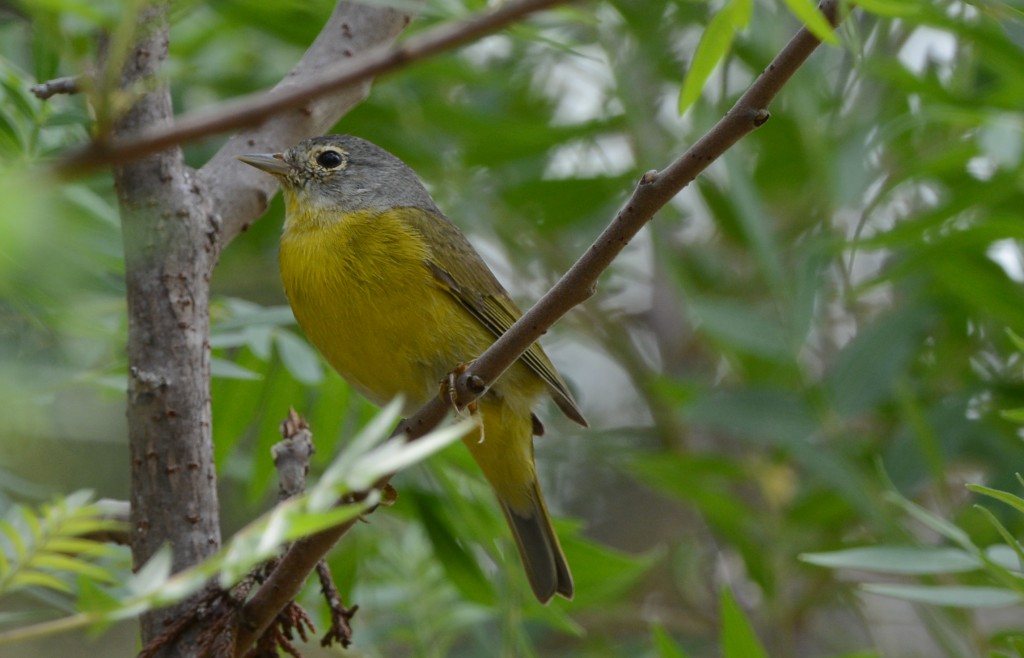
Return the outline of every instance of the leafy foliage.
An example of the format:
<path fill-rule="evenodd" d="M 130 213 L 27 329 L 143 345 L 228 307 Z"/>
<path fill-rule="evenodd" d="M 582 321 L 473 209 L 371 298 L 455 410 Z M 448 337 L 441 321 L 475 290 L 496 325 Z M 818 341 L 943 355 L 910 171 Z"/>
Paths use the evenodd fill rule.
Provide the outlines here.
<path fill-rule="evenodd" d="M 111 557 L 119 553 L 116 548 L 90 536 L 124 529 L 121 523 L 105 518 L 101 508 L 91 503 L 89 492 L 78 492 L 35 510 L 19 505 L 11 507 L 0 525 L 0 596 L 29 587 L 42 587 L 66 593 L 73 591 L 73 578 L 78 576 L 102 583 L 114 581 L 113 571 L 100 565 L 98 559 Z"/>
<path fill-rule="evenodd" d="M 66 592 L 72 589 L 57 576 L 65 574 L 77 575 L 90 581 L 90 600 L 80 602 L 83 612 L 64 620 L 58 627 L 63 630 L 136 616 L 147 610 L 176 603 L 194 594 L 212 580 L 225 590 L 233 586 L 259 564 L 279 554 L 283 545 L 353 519 L 383 502 L 377 490 L 357 503 L 338 505 L 338 501 L 348 493 L 368 490 L 379 478 L 412 465 L 459 439 L 474 426 L 472 421 L 464 421 L 435 430 L 414 442 L 388 437 L 399 416 L 400 400 L 383 409 L 335 459 L 305 495 L 291 497 L 235 533 L 218 553 L 199 564 L 172 574 L 170 549 L 158 552 L 131 577 L 96 566 L 91 560 L 113 554 L 116 549 L 83 535 L 122 529 L 120 524 L 102 518 L 96 506 L 86 505 L 89 494 L 85 491 L 44 509 L 39 515 L 18 506 L 11 511 L 12 520 L 0 521 L 0 537 L 5 540 L 0 559 L 0 595 L 26 586 L 39 586 Z M 30 628 L 0 636 L 0 644 L 34 635 L 34 629 Z M 117 583 L 120 587 L 108 592 L 98 592 L 96 585 Z M 52 626 L 45 623 L 39 633 Z"/>
<path fill-rule="evenodd" d="M 875 0 L 860 2 L 832 45 L 818 51 L 771 108 L 772 118 L 672 202 L 608 272 L 596 297 L 553 330 L 546 346 L 575 389 L 595 429 L 584 433 L 550 417 L 536 453 L 554 509 L 579 519 L 559 527 L 579 589 L 578 601 L 539 608 L 531 603 L 497 510 L 465 451 L 451 449 L 400 475 L 398 503 L 346 538 L 330 559 L 345 598 L 359 603 L 356 645 L 382 655 L 712 655 L 749 649 L 771 655 L 907 655 L 909 649 L 869 635 L 873 600 L 842 579 L 797 557 L 904 578 L 914 568 L 923 579 L 877 590 L 934 601 L 960 586 L 982 603 L 1016 592 L 1016 543 L 1024 524 L 1014 509 L 972 512 L 962 483 L 983 483 L 985 494 L 1010 491 L 1020 458 L 1022 272 L 1020 208 L 1024 207 L 1024 56 L 1019 7 L 1012 4 Z M 608 221 L 643 171 L 662 167 L 704 133 L 798 28 L 810 2 L 610 0 L 541 14 L 518 27 L 376 82 L 371 97 L 336 128 L 372 139 L 410 163 L 524 306 L 540 295 Z M 136 3 L 23 2 L 0 16 L 0 400 L 9 429 L 0 440 L 0 505 L 85 487 L 124 498 L 123 345 L 125 325 L 118 217 L 108 175 L 68 183 L 49 180 L 39 168 L 113 116 L 124 99 L 103 92 L 39 101 L 26 92 L 30 84 L 94 68 L 98 33 L 124 40 L 122 10 Z M 238 529 L 270 504 L 273 469 L 266 456 L 289 405 L 304 410 L 318 437 L 317 477 L 375 411 L 323 365 L 294 327 L 272 265 L 283 206 L 275 199 L 267 215 L 225 253 L 214 280 L 214 431 L 227 530 Z M 297 59 L 331 8 L 325 3 L 176 2 L 168 74 L 180 113 L 273 85 Z M 979 615 L 938 611 L 940 623 L 922 623 L 937 644 L 928 655 L 1021 651 L 1020 628 L 993 636 Z M 483 2 L 433 2 L 411 31 L 481 8 Z M 200 166 L 218 145 L 215 138 L 187 146 L 187 160 Z"/>

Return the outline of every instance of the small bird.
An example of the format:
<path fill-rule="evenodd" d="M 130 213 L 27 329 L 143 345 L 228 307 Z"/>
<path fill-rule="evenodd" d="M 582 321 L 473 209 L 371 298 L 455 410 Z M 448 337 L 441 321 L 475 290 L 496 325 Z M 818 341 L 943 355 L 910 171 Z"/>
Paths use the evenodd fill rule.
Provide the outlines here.
<path fill-rule="evenodd" d="M 413 170 L 390 152 L 354 136 L 328 135 L 306 140 L 282 153 L 243 155 L 238 159 L 279 179 L 287 209 L 279 253 L 283 286 L 300 327 L 329 363 L 359 392 L 379 406 L 403 394 L 408 415 L 439 394 L 441 382 L 459 365 L 474 360 L 518 319 L 522 313 L 460 230 L 439 209 Z M 531 407 L 545 391 L 568 417 L 583 426 L 588 426 L 567 386 L 539 345 L 535 344 L 478 400 L 476 413 L 481 427 L 462 440 L 492 486 L 510 527 L 533 593 L 544 604 L 556 594 L 572 599 L 575 587 L 538 484 L 534 461 L 533 435 L 544 432 Z"/>

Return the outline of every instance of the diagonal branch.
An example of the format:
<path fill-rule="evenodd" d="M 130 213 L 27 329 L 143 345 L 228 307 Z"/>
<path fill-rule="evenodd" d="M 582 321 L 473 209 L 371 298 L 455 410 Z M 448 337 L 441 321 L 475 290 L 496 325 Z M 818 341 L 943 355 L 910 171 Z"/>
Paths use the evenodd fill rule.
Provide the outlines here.
<path fill-rule="evenodd" d="M 198 172 L 198 178 L 210 197 L 213 209 L 220 222 L 216 248 L 223 249 L 254 220 L 263 214 L 268 200 L 278 187 L 276 181 L 248 167 L 239 167 L 234 156 L 255 151 L 276 151 L 311 136 L 324 133 L 343 116 L 368 97 L 372 77 L 367 76 L 346 86 L 303 103 L 299 111 L 280 112 L 269 117 L 259 126 L 234 134 Z M 339 1 L 327 22 L 301 59 L 275 87 L 264 95 L 267 99 L 275 99 L 318 82 L 340 62 L 353 63 L 363 53 L 386 48 L 408 24 L 411 15 L 393 9 L 354 2 Z M 190 114 L 165 130 L 172 131 L 188 124 Z"/>
<path fill-rule="evenodd" d="M 58 173 L 72 175 L 100 166 L 129 160 L 204 136 L 257 125 L 276 113 L 300 108 L 309 102 L 357 83 L 464 44 L 509 25 L 529 14 L 551 7 L 566 0 L 521 0 L 507 3 L 459 22 L 439 26 L 410 39 L 402 45 L 390 48 L 379 47 L 322 71 L 307 84 L 274 93 L 255 94 L 236 99 L 209 110 L 186 116 L 169 126 L 155 128 L 130 139 L 93 143 L 78 152 L 69 155 L 56 165 Z"/>
<path fill-rule="evenodd" d="M 628 243 L 655 214 L 688 184 L 740 139 L 765 123 L 769 117 L 767 107 L 784 85 L 821 43 L 808 29 L 801 29 L 722 119 L 680 157 L 660 172 L 652 171 L 643 176 L 631 197 L 598 238 L 551 290 L 468 368 L 456 381 L 459 404 L 465 406 L 477 398 L 531 345 L 555 322 L 594 292 L 599 277 Z M 239 646 L 246 646 L 242 638 L 252 641 L 273 618 L 277 611 L 297 594 L 306 578 L 326 552 L 354 525 L 352 521 L 311 536 L 295 543 L 282 559 L 277 569 L 240 612 Z M 436 398 L 399 426 L 395 433 L 405 432 L 411 440 L 422 436 L 438 425 L 450 409 L 449 403 Z M 824 0 L 819 6 L 833 28 L 840 22 L 839 0 Z"/>

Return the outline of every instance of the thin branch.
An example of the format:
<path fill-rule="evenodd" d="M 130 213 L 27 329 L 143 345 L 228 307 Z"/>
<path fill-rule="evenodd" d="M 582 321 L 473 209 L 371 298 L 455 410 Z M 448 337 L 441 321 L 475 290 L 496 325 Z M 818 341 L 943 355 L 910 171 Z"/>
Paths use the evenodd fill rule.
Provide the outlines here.
<path fill-rule="evenodd" d="M 57 163 L 56 168 L 61 175 L 78 175 L 97 167 L 131 160 L 147 154 L 209 135 L 256 125 L 277 113 L 302 107 L 306 103 L 355 83 L 404 67 L 411 63 L 456 47 L 498 30 L 530 14 L 558 4 L 566 0 L 522 0 L 501 5 L 495 9 L 452 24 L 446 24 L 423 33 L 396 47 L 373 49 L 322 72 L 318 78 L 305 85 L 272 94 L 266 93 L 247 96 L 228 102 L 209 110 L 182 117 L 172 125 L 150 129 L 130 139 L 93 143 Z"/>
<path fill-rule="evenodd" d="M 543 335 L 551 325 L 595 292 L 598 278 L 643 226 L 679 192 L 740 139 L 765 123 L 771 117 L 766 107 L 821 42 L 804 27 L 782 50 L 722 119 L 680 157 L 660 172 L 652 171 L 644 174 L 630 199 L 583 255 L 554 286 L 458 378 L 456 384 L 460 403 L 465 404 L 475 399 L 481 382 L 488 388 L 527 349 Z M 435 399 L 408 421 L 406 427 L 411 436 L 420 436 L 437 424 L 435 418 L 443 418 L 446 404 Z M 825 0 L 819 6 L 832 26 L 839 23 L 838 0 Z"/>
<path fill-rule="evenodd" d="M 317 564 L 316 569 L 321 586 L 321 590 L 328 604 L 331 620 L 329 627 L 325 634 L 321 639 L 321 646 L 328 647 L 336 643 L 340 644 L 343 648 L 347 648 L 351 645 L 353 634 L 351 623 L 352 618 L 359 609 L 359 605 L 354 605 L 350 608 L 345 606 L 325 559 L 321 559 Z"/>
<path fill-rule="evenodd" d="M 59 94 L 66 94 L 70 95 L 77 94 L 80 90 L 80 76 L 68 76 L 54 79 L 31 87 L 30 89 L 31 93 L 41 100 L 45 100 Z"/>
<path fill-rule="evenodd" d="M 214 248 L 220 251 L 256 219 L 263 215 L 268 201 L 278 187 L 276 181 L 249 167 L 239 167 L 235 156 L 243 153 L 277 151 L 308 137 L 324 133 L 351 109 L 361 103 L 369 95 L 371 80 L 368 78 L 304 104 L 300 110 L 276 114 L 255 128 L 241 131 L 232 136 L 196 174 L 200 184 L 210 197 L 213 212 L 221 222 Z M 339 62 L 350 60 L 356 55 L 391 44 L 411 20 L 411 15 L 392 8 L 339 0 L 325 25 L 299 61 L 267 94 L 272 95 L 308 85 L 320 79 Z"/>
<path fill-rule="evenodd" d="M 547 294 L 476 360 L 456 381 L 459 404 L 463 407 L 476 399 L 531 345 L 555 322 L 594 292 L 598 278 L 643 226 L 680 191 L 740 139 L 765 123 L 769 117 L 767 105 L 821 42 L 806 29 L 801 29 L 722 119 L 678 159 L 660 172 L 652 171 L 644 174 L 630 199 L 585 253 Z M 355 524 L 353 520 L 296 542 L 283 557 L 278 566 L 240 613 L 239 647 L 249 645 L 273 619 L 277 611 L 297 594 L 305 578 L 333 545 Z M 398 427 L 396 433 L 406 433 L 410 440 L 420 437 L 436 427 L 450 409 L 449 403 L 436 397 Z M 833 27 L 839 23 L 838 0 L 824 0 L 819 6 Z"/>
<path fill-rule="evenodd" d="M 302 494 L 305 490 L 310 460 L 315 451 L 311 431 L 306 420 L 297 413 L 294 408 L 290 408 L 288 417 L 280 423 L 280 430 L 283 440 L 271 447 L 271 453 L 275 467 L 278 472 L 279 487 L 278 500 L 282 501 Z"/>

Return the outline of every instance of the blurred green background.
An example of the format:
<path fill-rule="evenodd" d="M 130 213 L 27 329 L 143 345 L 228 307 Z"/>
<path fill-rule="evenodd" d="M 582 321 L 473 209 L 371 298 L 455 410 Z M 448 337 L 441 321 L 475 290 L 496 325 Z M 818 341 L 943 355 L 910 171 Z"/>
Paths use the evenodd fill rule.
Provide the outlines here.
<path fill-rule="evenodd" d="M 999 656 L 1020 616 L 910 606 L 857 591 L 855 575 L 803 564 L 800 553 L 871 544 L 931 545 L 939 541 L 884 498 L 891 489 L 961 526 L 980 547 L 1000 539 L 962 485 L 969 481 L 1014 491 L 1023 454 L 1020 427 L 1001 412 L 1023 405 L 1021 356 L 1006 330 L 1024 333 L 1024 111 L 1024 29 L 1021 3 L 873 0 L 843 24 L 840 47 L 821 47 L 778 97 L 769 123 L 743 140 L 660 213 L 604 276 L 597 294 L 549 332 L 544 345 L 575 391 L 593 429 L 583 431 L 543 408 L 548 434 L 536 443 L 541 477 L 577 581 L 577 600 L 539 607 L 530 595 L 497 507 L 464 449 L 455 446 L 396 479 L 400 500 L 345 537 L 330 559 L 346 601 L 359 603 L 352 656 L 718 656 L 723 650 L 720 592 L 731 590 L 770 656 Z M 644 171 L 664 167 L 713 125 L 800 25 L 781 3 L 761 0 L 694 106 L 679 115 L 678 93 L 703 29 L 723 5 L 695 0 L 609 0 L 553 10 L 500 34 L 378 80 L 370 97 L 335 128 L 373 140 L 410 164 L 524 307 L 542 295 L 609 221 Z M 118 209 L 107 173 L 61 183 L 48 176 L 45 164 L 88 138 L 93 116 L 84 96 L 31 97 L 32 83 L 91 70 L 100 36 L 116 30 L 126 3 L 27 0 L 0 4 L 0 410 L 0 507 L 42 501 L 86 487 L 105 497 L 128 497 L 124 401 L 126 318 Z M 268 450 L 290 405 L 308 417 L 316 434 L 319 468 L 374 411 L 321 362 L 291 320 L 275 267 L 283 204 L 276 197 L 268 213 L 226 250 L 213 279 L 214 431 L 226 534 L 272 505 L 276 486 Z M 169 77 L 179 113 L 273 85 L 297 61 L 332 9 L 331 2 L 175 1 Z M 84 642 L 100 655 L 128 655 L 136 646 L 131 623 L 89 638 L 57 637 L 4 655 L 63 655 Z M 0 601 L 0 609 L 45 617 L 74 609 L 74 598 L 29 591 Z M 410 33 L 485 7 L 480 0 L 435 0 L 410 27 Z M 201 166 L 223 140 L 213 137 L 185 148 L 190 165 Z M 310 608 L 321 629 L 325 618 L 309 587 Z"/>

